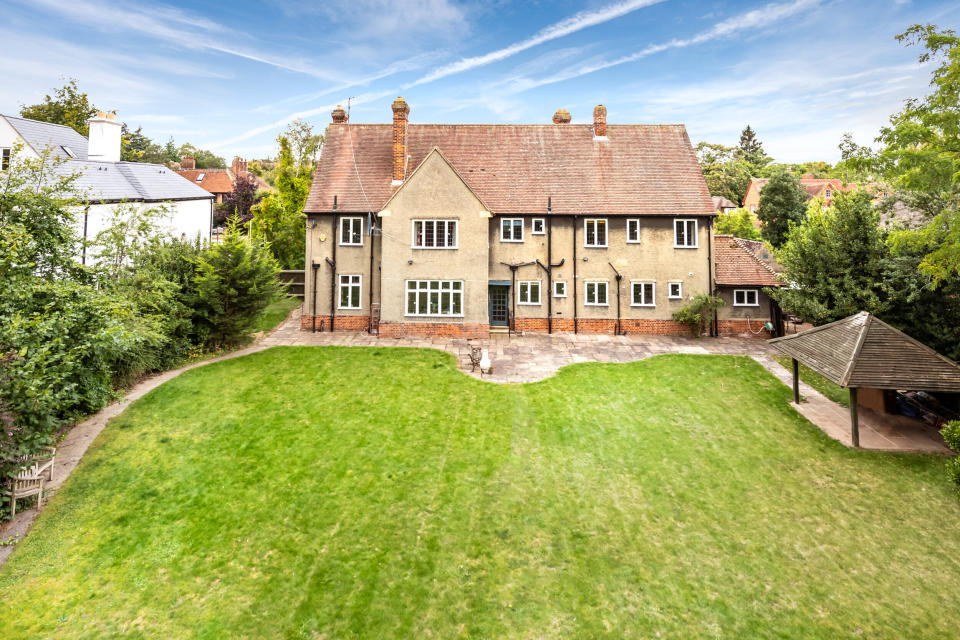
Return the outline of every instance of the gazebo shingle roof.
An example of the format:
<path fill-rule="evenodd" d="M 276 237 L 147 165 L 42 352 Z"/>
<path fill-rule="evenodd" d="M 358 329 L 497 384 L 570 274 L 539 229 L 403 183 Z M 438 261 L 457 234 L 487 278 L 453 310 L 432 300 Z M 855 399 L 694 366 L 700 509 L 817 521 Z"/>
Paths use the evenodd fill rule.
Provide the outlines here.
<path fill-rule="evenodd" d="M 793 335 L 773 339 L 769 341 L 774 349 L 801 362 L 842 387 L 960 392 L 960 365 L 866 312 L 861 313 Z"/>

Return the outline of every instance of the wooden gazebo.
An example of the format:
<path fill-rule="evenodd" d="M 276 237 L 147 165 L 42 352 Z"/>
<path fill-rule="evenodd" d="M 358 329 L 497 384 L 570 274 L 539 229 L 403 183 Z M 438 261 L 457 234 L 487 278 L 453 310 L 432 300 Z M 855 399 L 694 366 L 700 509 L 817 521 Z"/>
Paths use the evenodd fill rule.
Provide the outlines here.
<path fill-rule="evenodd" d="M 867 312 L 861 312 L 855 315 L 792 335 L 776 338 L 768 341 L 775 350 L 792 358 L 794 402 L 799 403 L 799 362 L 839 385 L 850 390 L 851 438 L 854 447 L 859 447 L 858 389 L 960 392 L 960 365 L 884 322 Z"/>

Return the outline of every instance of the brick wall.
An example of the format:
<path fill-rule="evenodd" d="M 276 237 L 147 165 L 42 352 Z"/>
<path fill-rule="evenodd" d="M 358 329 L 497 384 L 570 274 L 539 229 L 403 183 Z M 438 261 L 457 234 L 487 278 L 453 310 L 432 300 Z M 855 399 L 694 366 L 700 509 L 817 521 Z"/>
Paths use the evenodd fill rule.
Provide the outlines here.
<path fill-rule="evenodd" d="M 343 316 L 339 315 L 335 317 L 334 330 L 346 330 L 366 331 L 369 326 L 369 317 L 365 315 L 361 316 Z M 322 322 L 324 331 L 330 331 L 331 316 L 327 315 L 316 315 L 316 330 L 320 332 Z M 301 330 L 305 330 L 309 331 L 313 329 L 313 315 L 301 315 Z"/>
<path fill-rule="evenodd" d="M 764 330 L 757 333 L 763 326 L 765 321 L 759 320 L 752 320 L 748 322 L 747 320 L 732 319 L 718 321 L 718 331 L 720 336 L 734 336 L 745 335 L 751 337 L 762 339 L 768 339 L 772 337 L 770 333 Z"/>
<path fill-rule="evenodd" d="M 620 323 L 621 330 L 632 334 L 651 335 L 685 335 L 689 333 L 688 329 L 684 326 L 671 320 L 639 319 L 623 318 Z M 614 334 L 616 329 L 616 319 L 606 318 L 599 319 L 593 318 L 579 318 L 576 323 L 577 328 L 580 333 L 593 334 Z M 515 318 L 515 327 L 516 331 L 546 332 L 548 328 L 546 318 Z M 570 318 L 554 318 L 552 328 L 553 332 L 574 332 L 574 320 Z"/>
<path fill-rule="evenodd" d="M 416 323 L 412 322 L 394 323 L 381 322 L 379 326 L 379 336 L 384 338 L 397 337 L 444 337 L 461 338 L 484 339 L 489 337 L 489 324 L 437 323 Z"/>

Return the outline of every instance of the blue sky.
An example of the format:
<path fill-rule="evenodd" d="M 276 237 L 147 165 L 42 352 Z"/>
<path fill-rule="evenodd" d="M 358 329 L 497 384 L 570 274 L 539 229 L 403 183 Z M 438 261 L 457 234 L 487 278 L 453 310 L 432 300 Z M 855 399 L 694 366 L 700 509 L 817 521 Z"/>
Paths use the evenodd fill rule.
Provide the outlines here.
<path fill-rule="evenodd" d="M 117 111 L 120 119 L 163 142 L 170 135 L 226 156 L 260 157 L 274 154 L 276 136 L 290 120 L 301 116 L 323 130 L 333 107 L 352 97 L 351 122 L 390 122 L 390 102 L 401 93 L 411 106 L 411 122 L 470 123 L 548 123 L 556 108 L 568 108 L 575 122 L 590 122 L 594 104 L 606 104 L 610 123 L 685 123 L 692 139 L 734 144 L 744 124 L 752 124 L 770 154 L 780 161 L 837 160 L 840 134 L 849 130 L 860 143 L 868 143 L 905 98 L 927 92 L 930 70 L 916 63 L 920 51 L 897 44 L 893 37 L 915 22 L 931 22 L 960 31 L 960 4 L 953 0 L 776 0 L 769 2 L 666 0 L 537 2 L 434 0 L 278 0 L 211 2 L 107 2 L 103 0 L 5 0 L 0 7 L 0 112 L 13 114 L 73 76 L 98 107 Z"/>

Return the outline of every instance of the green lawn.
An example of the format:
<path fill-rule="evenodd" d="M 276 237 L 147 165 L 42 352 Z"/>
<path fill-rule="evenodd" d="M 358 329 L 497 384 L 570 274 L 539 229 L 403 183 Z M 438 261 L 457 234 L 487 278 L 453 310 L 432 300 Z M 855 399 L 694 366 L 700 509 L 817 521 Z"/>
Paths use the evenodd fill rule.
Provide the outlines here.
<path fill-rule="evenodd" d="M 264 331 L 270 331 L 283 321 L 293 309 L 297 308 L 302 303 L 298 298 L 284 297 L 269 305 L 258 318 L 254 327 L 251 332 L 254 333 Z"/>
<path fill-rule="evenodd" d="M 110 424 L 0 572 L 1 637 L 264 638 L 869 638 L 955 637 L 960 621 L 956 595 L 960 579 L 960 508 L 948 485 L 942 458 L 850 451 L 828 438 L 789 408 L 790 391 L 751 359 L 726 356 L 663 356 L 631 364 L 579 364 L 542 383 L 499 387 L 456 372 L 452 356 L 430 349 L 277 348 L 189 371 L 143 398 Z"/>
<path fill-rule="evenodd" d="M 832 382 L 805 365 L 800 364 L 799 369 L 800 379 L 828 398 L 844 407 L 849 407 L 849 390 L 842 387 Z M 792 361 L 790 357 L 784 356 L 774 356 L 774 359 L 788 370 L 792 372 Z"/>

